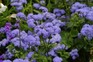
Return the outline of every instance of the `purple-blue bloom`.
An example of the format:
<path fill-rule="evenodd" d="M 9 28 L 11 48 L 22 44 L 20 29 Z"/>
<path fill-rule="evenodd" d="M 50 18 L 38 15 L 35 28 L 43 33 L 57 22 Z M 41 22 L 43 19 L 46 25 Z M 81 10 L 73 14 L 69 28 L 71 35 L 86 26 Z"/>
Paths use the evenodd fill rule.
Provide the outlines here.
<path fill-rule="evenodd" d="M 18 58 L 19 59 L 14 59 L 13 62 L 29 62 L 29 60 L 28 59 L 24 59 Z"/>
<path fill-rule="evenodd" d="M 59 43 L 60 42 L 62 38 L 61 38 L 60 34 L 56 34 L 51 36 L 53 37 L 50 39 L 50 43 Z"/>
<path fill-rule="evenodd" d="M 57 55 L 54 50 L 50 50 L 48 53 L 48 55 L 53 56 L 57 56 Z"/>
<path fill-rule="evenodd" d="M 15 2 L 11 3 L 11 6 L 15 6 L 18 7 L 22 5 L 22 3 L 20 2 Z"/>
<path fill-rule="evenodd" d="M 80 32 L 83 36 L 86 36 L 88 40 L 91 40 L 93 37 L 93 26 L 88 24 L 85 24 L 82 28 Z"/>
<path fill-rule="evenodd" d="M 71 56 L 74 61 L 78 56 L 79 56 L 78 51 L 77 49 L 73 49 L 70 53 Z"/>
<path fill-rule="evenodd" d="M 18 12 L 22 10 L 23 9 L 23 5 L 16 7 L 16 11 L 18 11 Z"/>
<path fill-rule="evenodd" d="M 60 57 L 56 56 L 57 57 L 53 58 L 53 62 L 62 62 L 64 60 Z"/>
<path fill-rule="evenodd" d="M 77 2 L 73 4 L 71 8 L 71 11 L 74 12 L 79 9 L 86 7 L 87 7 L 87 5 L 79 3 L 80 2 Z"/>
<path fill-rule="evenodd" d="M 42 6 L 38 9 L 42 10 L 42 12 L 48 12 L 48 9 L 46 7 Z"/>
<path fill-rule="evenodd" d="M 33 28 L 36 26 L 35 21 L 34 19 L 30 19 L 28 20 L 27 21 L 28 27 Z"/>
<path fill-rule="evenodd" d="M 89 11 L 86 16 L 86 19 L 93 21 L 93 11 Z"/>
<path fill-rule="evenodd" d="M 18 12 L 16 16 L 18 17 L 16 18 L 22 18 L 20 19 L 26 20 L 26 17 L 24 13 L 20 12 Z"/>
<path fill-rule="evenodd" d="M 36 3 L 34 3 L 33 6 L 34 8 L 39 9 L 40 8 L 40 4 Z"/>
<path fill-rule="evenodd" d="M 3 60 L 5 61 L 1 61 L 4 62 L 13 62 L 10 60 Z"/>
<path fill-rule="evenodd" d="M 34 53 L 35 52 L 30 52 L 27 54 L 27 58 L 31 58 Z"/>
<path fill-rule="evenodd" d="M 33 14 L 31 13 L 27 15 L 27 20 L 32 19 Z"/>

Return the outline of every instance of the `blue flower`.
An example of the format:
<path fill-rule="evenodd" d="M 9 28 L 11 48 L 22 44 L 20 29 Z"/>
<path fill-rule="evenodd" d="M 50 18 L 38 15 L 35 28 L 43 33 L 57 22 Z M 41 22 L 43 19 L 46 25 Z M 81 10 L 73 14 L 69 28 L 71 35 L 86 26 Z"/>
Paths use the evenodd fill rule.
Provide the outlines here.
<path fill-rule="evenodd" d="M 17 7 L 22 5 L 22 3 L 20 2 L 15 2 L 11 3 L 11 6 L 16 6 Z"/>
<path fill-rule="evenodd" d="M 27 58 L 31 58 L 34 53 L 35 52 L 30 52 L 27 54 Z"/>
<path fill-rule="evenodd" d="M 18 2 L 21 2 L 23 4 L 27 4 L 27 1 L 25 0 L 21 0 Z"/>
<path fill-rule="evenodd" d="M 23 5 L 16 7 L 16 9 L 18 12 L 22 10 L 23 9 Z"/>
<path fill-rule="evenodd" d="M 57 46 L 52 49 L 56 51 L 58 50 L 62 50 L 66 49 L 66 46 L 64 44 L 60 45 L 62 44 L 58 44 Z"/>
<path fill-rule="evenodd" d="M 36 3 L 34 3 L 33 6 L 34 7 L 37 9 L 39 9 L 40 8 L 40 4 Z"/>
<path fill-rule="evenodd" d="M 86 19 L 88 19 L 92 21 L 93 21 L 93 11 L 89 11 L 86 16 Z"/>
<path fill-rule="evenodd" d="M 48 53 L 48 55 L 53 56 L 57 56 L 57 55 L 54 50 L 50 50 Z"/>
<path fill-rule="evenodd" d="M 17 59 L 13 60 L 13 62 L 24 62 L 24 60 L 22 59 Z"/>
<path fill-rule="evenodd" d="M 17 15 L 17 17 L 22 19 L 25 20 L 26 20 L 26 17 L 24 13 L 20 12 L 18 13 L 17 13 L 16 17 Z"/>
<path fill-rule="evenodd" d="M 57 57 L 53 58 L 53 62 L 62 62 L 64 60 L 60 57 L 56 56 Z"/>
<path fill-rule="evenodd" d="M 39 9 L 43 11 L 41 12 L 48 12 L 48 9 L 45 7 L 41 6 Z"/>
<path fill-rule="evenodd" d="M 43 19 L 43 15 L 41 14 L 36 14 L 38 15 L 33 15 L 32 18 L 36 20 L 42 20 Z"/>
<path fill-rule="evenodd" d="M 74 12 L 79 9 L 86 7 L 87 7 L 87 5 L 79 3 L 80 2 L 77 2 L 73 4 L 71 8 L 71 11 Z"/>
<path fill-rule="evenodd" d="M 60 42 L 62 38 L 61 38 L 60 34 L 55 34 L 55 36 L 54 34 L 50 40 L 50 43 L 59 43 Z"/>
<path fill-rule="evenodd" d="M 14 38 L 16 35 L 17 37 L 19 33 L 19 29 L 16 29 L 12 31 L 11 30 L 10 35 Z"/>
<path fill-rule="evenodd" d="M 78 50 L 77 49 L 73 49 L 70 53 L 71 56 L 74 61 L 79 55 L 78 54 Z"/>
<path fill-rule="evenodd" d="M 13 62 L 10 60 L 5 60 L 2 62 Z"/>
<path fill-rule="evenodd" d="M 20 42 L 18 37 L 14 37 L 16 38 L 11 39 L 11 42 L 15 45 L 13 46 L 18 46 L 19 47 L 20 46 Z"/>
<path fill-rule="evenodd" d="M 6 46 L 9 42 L 9 40 L 7 39 L 3 39 L 0 43 L 2 46 Z"/>
<path fill-rule="evenodd" d="M 27 15 L 27 20 L 32 19 L 33 14 L 31 13 Z"/>
<path fill-rule="evenodd" d="M 83 36 L 86 36 L 88 40 L 91 40 L 93 37 L 93 26 L 88 24 L 85 24 L 82 28 L 80 32 Z"/>
<path fill-rule="evenodd" d="M 33 28 L 36 26 L 35 21 L 34 19 L 30 19 L 28 20 L 27 21 L 28 27 Z"/>

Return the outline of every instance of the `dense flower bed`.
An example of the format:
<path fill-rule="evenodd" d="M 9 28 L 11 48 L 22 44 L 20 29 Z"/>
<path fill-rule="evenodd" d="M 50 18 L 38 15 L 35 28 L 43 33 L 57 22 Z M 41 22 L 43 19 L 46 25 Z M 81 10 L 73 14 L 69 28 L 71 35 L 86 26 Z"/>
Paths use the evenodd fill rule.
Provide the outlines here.
<path fill-rule="evenodd" d="M 70 0 L 72 1 L 66 0 L 6 0 L 0 0 L 0 62 L 87 62 L 92 61 L 93 55 L 93 33 L 93 4 L 92 6 L 93 1 L 85 0 L 87 1 L 79 0 Z"/>

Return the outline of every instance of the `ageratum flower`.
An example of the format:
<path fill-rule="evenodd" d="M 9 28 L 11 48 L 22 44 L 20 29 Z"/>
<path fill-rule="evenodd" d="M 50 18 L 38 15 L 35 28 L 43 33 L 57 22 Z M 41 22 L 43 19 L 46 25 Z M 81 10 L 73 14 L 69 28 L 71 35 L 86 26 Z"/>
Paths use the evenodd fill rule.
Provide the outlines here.
<path fill-rule="evenodd" d="M 42 33 L 42 30 L 41 25 L 37 25 L 34 29 L 34 31 L 39 37 Z"/>
<path fill-rule="evenodd" d="M 88 24 L 85 24 L 82 28 L 80 32 L 83 36 L 86 36 L 88 40 L 91 40 L 93 37 L 93 26 Z"/>
<path fill-rule="evenodd" d="M 3 45 L 1 46 L 6 46 L 7 43 L 8 45 L 9 40 L 7 39 L 2 39 L 4 40 L 0 41 L 0 46 Z"/>
<path fill-rule="evenodd" d="M 28 43 L 28 45 L 34 46 L 39 45 L 40 45 L 40 41 L 33 36 L 32 35 L 28 35 L 25 39 L 24 37 L 24 41 Z"/>
<path fill-rule="evenodd" d="M 30 19 L 28 20 L 27 21 L 28 27 L 33 28 L 36 26 L 35 21 L 34 19 Z"/>
<path fill-rule="evenodd" d="M 29 58 L 30 59 L 34 53 L 35 52 L 30 52 L 27 54 L 27 58 Z"/>
<path fill-rule="evenodd" d="M 49 33 L 44 29 L 42 29 L 43 38 L 48 38 L 49 37 Z"/>
<path fill-rule="evenodd" d="M 22 18 L 20 19 L 26 20 L 26 17 L 24 13 L 20 12 L 18 12 L 16 16 L 18 18 Z"/>
<path fill-rule="evenodd" d="M 49 20 L 50 21 L 55 19 L 56 17 L 56 15 L 52 13 L 46 12 L 42 14 L 45 21 L 46 19 L 46 21 Z"/>
<path fill-rule="evenodd" d="M 62 38 L 61 38 L 60 34 L 56 34 L 51 36 L 53 37 L 50 39 L 50 43 L 59 43 L 60 42 Z"/>
<path fill-rule="evenodd" d="M 58 56 L 57 55 L 54 50 L 50 50 L 48 53 L 48 55 L 56 57 L 54 56 Z"/>
<path fill-rule="evenodd" d="M 27 1 L 25 0 L 21 0 L 18 2 L 21 2 L 23 4 L 27 4 Z"/>
<path fill-rule="evenodd" d="M 5 28 L 3 27 L 0 28 L 0 33 L 5 33 Z"/>
<path fill-rule="evenodd" d="M 89 7 L 85 7 L 77 10 L 75 11 L 79 13 L 79 16 L 83 17 L 87 16 L 87 15 L 90 10 L 90 8 Z"/>
<path fill-rule="evenodd" d="M 18 2 L 20 0 L 10 0 L 10 2 Z"/>
<path fill-rule="evenodd" d="M 13 45 L 16 46 L 20 47 L 20 42 L 21 42 L 18 37 L 14 37 L 16 38 L 11 39 L 11 43 L 15 44 Z"/>
<path fill-rule="evenodd" d="M 93 11 L 89 11 L 86 16 L 86 19 L 93 21 Z"/>
<path fill-rule="evenodd" d="M 15 6 L 17 11 L 19 12 L 20 11 L 23 9 L 23 4 L 27 4 L 27 1 L 25 0 L 11 0 L 11 6 Z"/>
<path fill-rule="evenodd" d="M 19 35 L 19 29 L 16 29 L 12 31 L 11 30 L 10 34 L 13 38 L 14 38 L 14 37 Z"/>
<path fill-rule="evenodd" d="M 38 15 L 34 15 L 31 17 L 35 20 L 42 20 L 43 19 L 43 15 L 41 14 L 36 14 Z"/>
<path fill-rule="evenodd" d="M 66 22 L 61 22 L 61 20 L 54 19 L 52 22 L 54 26 L 62 27 L 66 25 Z"/>
<path fill-rule="evenodd" d="M 57 16 L 61 16 L 61 12 L 60 9 L 55 8 L 53 11 L 53 13 L 57 14 L 55 15 Z"/>
<path fill-rule="evenodd" d="M 34 3 L 33 6 L 34 8 L 39 9 L 40 8 L 40 4 L 36 3 Z"/>
<path fill-rule="evenodd" d="M 88 6 L 86 4 L 82 4 L 78 2 L 77 2 L 73 4 L 71 8 L 71 11 L 74 12 L 79 9 L 86 7 Z"/>
<path fill-rule="evenodd" d="M 25 31 L 21 31 L 20 34 L 20 38 L 23 39 L 27 37 L 28 35 Z"/>
<path fill-rule="evenodd" d="M 22 10 L 23 9 L 23 5 L 16 7 L 16 9 L 18 12 Z"/>
<path fill-rule="evenodd" d="M 53 62 L 62 62 L 64 60 L 60 57 L 56 56 L 57 57 L 53 58 Z"/>
<path fill-rule="evenodd" d="M 22 5 L 22 3 L 20 2 L 15 2 L 11 3 L 11 6 L 16 6 L 17 7 Z"/>
<path fill-rule="evenodd" d="M 42 6 L 38 9 L 42 10 L 42 12 L 48 12 L 48 9 L 46 7 Z"/>
<path fill-rule="evenodd" d="M 13 62 L 10 60 L 3 60 L 5 61 L 1 61 L 4 62 Z"/>
<path fill-rule="evenodd" d="M 7 22 L 4 28 L 5 28 L 5 32 L 7 33 L 10 32 L 12 27 L 11 23 L 9 23 Z"/>
<path fill-rule="evenodd" d="M 65 14 L 65 10 L 56 8 L 53 10 L 53 13 L 57 14 L 55 15 L 59 17 L 60 16 L 64 14 Z"/>
<path fill-rule="evenodd" d="M 11 58 L 14 56 L 8 49 L 5 53 L 4 55 L 3 53 L 4 58 L 10 59 Z"/>
<path fill-rule="evenodd" d="M 28 59 L 24 59 L 24 60 L 20 58 L 16 59 L 14 59 L 13 62 L 29 62 L 29 60 Z"/>
<path fill-rule="evenodd" d="M 79 56 L 78 51 L 77 49 L 73 49 L 70 53 L 70 55 L 74 61 L 78 56 Z"/>
<path fill-rule="evenodd" d="M 61 31 L 60 27 L 56 26 L 53 26 L 54 34 L 58 33 L 62 32 Z"/>
<path fill-rule="evenodd" d="M 60 10 L 61 14 L 65 14 L 65 10 L 62 9 Z"/>
<path fill-rule="evenodd" d="M 31 13 L 27 15 L 27 20 L 32 19 L 33 14 Z"/>
<path fill-rule="evenodd" d="M 58 44 L 57 46 L 52 49 L 56 51 L 58 50 L 62 50 L 66 49 L 66 46 L 64 44 L 60 45 L 62 44 Z"/>

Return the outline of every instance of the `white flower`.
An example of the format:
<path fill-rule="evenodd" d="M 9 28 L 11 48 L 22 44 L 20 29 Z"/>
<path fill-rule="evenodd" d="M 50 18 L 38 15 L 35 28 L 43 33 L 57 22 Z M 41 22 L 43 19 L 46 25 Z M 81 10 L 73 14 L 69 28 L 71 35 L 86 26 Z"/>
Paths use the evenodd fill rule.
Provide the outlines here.
<path fill-rule="evenodd" d="M 13 18 L 16 18 L 16 14 L 13 14 L 9 17 Z"/>
<path fill-rule="evenodd" d="M 0 13 L 4 12 L 6 10 L 7 6 L 6 6 L 1 3 L 0 4 Z"/>

